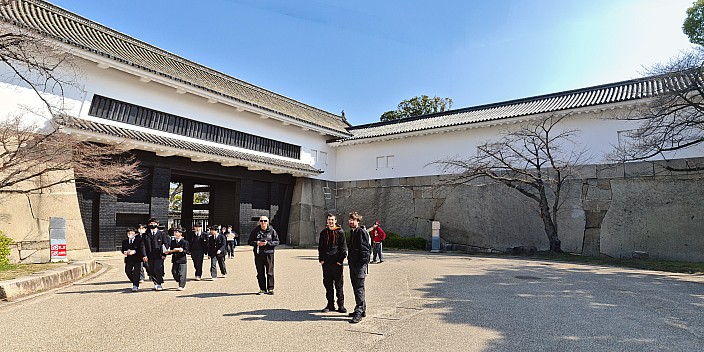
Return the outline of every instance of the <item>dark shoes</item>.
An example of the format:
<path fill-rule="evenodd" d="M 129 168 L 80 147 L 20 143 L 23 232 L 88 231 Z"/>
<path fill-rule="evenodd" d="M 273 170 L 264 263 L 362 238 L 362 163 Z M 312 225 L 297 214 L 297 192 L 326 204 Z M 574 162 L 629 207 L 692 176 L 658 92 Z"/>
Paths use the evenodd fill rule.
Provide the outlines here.
<path fill-rule="evenodd" d="M 336 310 L 334 306 L 328 306 L 321 310 L 322 313 L 327 313 L 333 311 L 338 311 L 336 312 L 343 313 L 347 313 L 347 309 L 344 307 L 340 307 Z"/>
<path fill-rule="evenodd" d="M 266 293 L 269 295 L 274 295 L 274 291 L 272 290 L 270 290 Z"/>
<path fill-rule="evenodd" d="M 365 313 L 361 313 L 363 314 L 354 314 L 354 315 L 350 321 L 351 324 L 355 324 L 360 322 L 365 315 Z"/>
<path fill-rule="evenodd" d="M 354 312 L 350 313 L 348 315 L 349 317 L 353 317 L 357 314 Z M 364 312 L 360 314 L 362 318 L 363 317 L 366 317 L 366 312 Z"/>

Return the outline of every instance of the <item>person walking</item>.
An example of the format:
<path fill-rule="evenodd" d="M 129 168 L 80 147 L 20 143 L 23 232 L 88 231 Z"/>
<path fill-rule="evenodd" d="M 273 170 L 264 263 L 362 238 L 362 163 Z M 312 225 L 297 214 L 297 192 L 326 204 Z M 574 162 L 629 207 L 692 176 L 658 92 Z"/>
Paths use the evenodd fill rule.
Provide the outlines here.
<path fill-rule="evenodd" d="M 370 231 L 370 235 L 372 239 L 372 246 L 373 258 L 372 263 L 377 263 L 377 256 L 379 257 L 378 263 L 383 263 L 383 259 L 382 246 L 383 242 L 386 238 L 386 234 L 384 230 L 380 226 L 380 221 L 376 220 L 374 224 Z"/>
<path fill-rule="evenodd" d="M 207 242 L 208 234 L 202 231 L 202 226 L 200 222 L 197 222 L 194 227 L 194 230 L 187 234 L 186 239 L 190 247 L 190 253 L 195 272 L 195 279 L 199 281 L 202 277 L 203 268 L 204 254 L 207 250 Z"/>
<path fill-rule="evenodd" d="M 165 253 L 170 247 L 171 238 L 163 231 L 159 230 L 159 223 L 155 218 L 151 218 L 148 223 L 148 230 L 145 234 L 145 249 L 147 253 L 147 257 L 145 260 L 149 266 L 149 274 L 154 284 L 154 289 L 158 291 L 163 290 L 164 265 Z"/>
<path fill-rule="evenodd" d="M 210 268 L 211 280 L 215 280 L 217 277 L 217 266 L 219 266 L 223 278 L 227 278 L 227 270 L 225 265 L 226 247 L 227 243 L 224 234 L 220 233 L 218 225 L 215 225 L 210 227 L 210 235 L 208 238 L 208 257 L 211 262 Z"/>
<path fill-rule="evenodd" d="M 172 274 L 174 279 L 178 284 L 178 290 L 183 290 L 185 289 L 187 274 L 187 254 L 189 254 L 189 242 L 183 238 L 183 229 L 178 228 L 173 229 L 174 239 L 171 243 L 169 251 L 167 253 L 171 255 L 172 267 Z"/>
<path fill-rule="evenodd" d="M 370 255 L 370 237 L 366 230 L 359 225 L 363 217 L 356 211 L 350 213 L 348 221 L 350 228 L 350 242 L 348 248 L 348 262 L 350 273 L 350 277 L 355 297 L 355 308 L 353 313 L 350 313 L 351 319 L 350 323 L 359 323 L 366 315 L 365 280 L 368 270 Z"/>
<path fill-rule="evenodd" d="M 121 246 L 122 253 L 125 257 L 124 261 L 125 265 L 125 273 L 133 285 L 131 290 L 135 292 L 139 290 L 140 278 L 140 274 L 142 270 L 142 265 L 143 261 L 146 257 L 146 252 L 141 237 L 137 235 L 135 229 L 131 228 L 127 230 L 127 238 L 122 241 Z"/>
<path fill-rule="evenodd" d="M 337 298 L 338 313 L 347 313 L 344 303 L 343 280 L 343 264 L 347 254 L 347 249 L 346 238 L 344 232 L 336 223 L 336 216 L 328 213 L 326 221 L 326 228 L 320 232 L 318 246 L 318 258 L 323 270 L 323 282 L 326 292 L 327 306 L 321 311 L 324 313 L 335 311 L 335 295 Z"/>
<path fill-rule="evenodd" d="M 227 247 L 227 257 L 230 258 L 234 258 L 234 247 L 235 249 L 234 237 L 232 231 L 232 226 L 230 225 L 228 226 L 222 226 L 221 231 L 226 237 Z"/>
<path fill-rule="evenodd" d="M 247 243 L 253 247 L 255 265 L 257 272 L 257 277 L 259 288 L 259 295 L 266 293 L 270 295 L 274 295 L 274 249 L 279 243 L 279 238 L 277 232 L 269 223 L 269 218 L 266 216 L 261 216 L 259 220 L 259 225 L 254 228 L 251 232 Z"/>

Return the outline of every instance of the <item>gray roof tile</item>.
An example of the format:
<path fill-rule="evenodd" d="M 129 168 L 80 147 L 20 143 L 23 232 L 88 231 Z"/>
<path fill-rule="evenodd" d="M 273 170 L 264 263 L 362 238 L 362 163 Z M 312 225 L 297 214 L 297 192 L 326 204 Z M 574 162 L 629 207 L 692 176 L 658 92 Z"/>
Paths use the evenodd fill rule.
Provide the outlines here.
<path fill-rule="evenodd" d="M 76 130 L 95 133 L 142 142 L 193 152 L 202 153 L 221 157 L 232 158 L 252 163 L 269 165 L 302 172 L 302 173 L 315 175 L 323 173 L 322 171 L 302 162 L 297 162 L 269 157 L 237 151 L 225 148 L 217 147 L 204 144 L 167 137 L 146 132 L 138 131 L 127 128 L 82 119 L 70 118 L 66 118 L 61 122 L 64 127 Z"/>
<path fill-rule="evenodd" d="M 601 105 L 651 98 L 662 93 L 668 87 L 674 87 L 679 89 L 694 78 L 691 72 L 683 72 L 678 74 L 647 77 L 591 87 L 509 101 L 453 110 L 434 114 L 401 119 L 396 121 L 372 123 L 364 125 L 354 126 L 348 129 L 354 136 L 338 140 L 342 142 L 370 138 L 455 126 L 467 125 L 481 122 L 499 120 L 545 113 L 550 113 L 568 110 L 593 107 Z"/>
<path fill-rule="evenodd" d="M 348 134 L 346 130 L 349 124 L 338 116 L 272 92 L 183 58 L 111 29 L 41 0 L 16 0 L 9 5 L 0 7 L 0 20 L 22 27 L 34 30 L 42 34 L 79 48 L 163 77 L 242 103 L 283 115 L 295 120 L 337 133 Z"/>

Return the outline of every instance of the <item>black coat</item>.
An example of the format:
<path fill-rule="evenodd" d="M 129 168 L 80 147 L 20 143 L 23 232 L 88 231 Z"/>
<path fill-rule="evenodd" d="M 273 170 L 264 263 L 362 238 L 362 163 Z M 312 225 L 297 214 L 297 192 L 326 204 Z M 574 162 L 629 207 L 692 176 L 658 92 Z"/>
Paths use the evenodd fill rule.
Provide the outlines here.
<path fill-rule="evenodd" d="M 153 259 L 160 258 L 164 256 L 162 246 L 168 249 L 170 246 L 171 238 L 163 231 L 159 230 L 154 235 L 149 229 L 144 235 L 144 243 L 146 251 L 148 258 Z"/>
<path fill-rule="evenodd" d="M 274 249 L 279 243 L 279 239 L 278 235 L 276 231 L 272 226 L 268 226 L 266 230 L 262 230 L 258 224 L 251 232 L 248 240 L 248 244 L 254 247 L 252 251 L 256 254 L 274 254 Z M 258 246 L 257 243 L 261 239 L 267 242 L 265 246 Z"/>
<path fill-rule="evenodd" d="M 170 248 L 172 250 L 178 248 L 183 248 L 184 252 L 177 252 L 171 253 L 172 257 L 172 263 L 182 264 L 186 264 L 186 257 L 189 252 L 189 242 L 183 238 L 179 241 L 175 240 L 171 241 Z"/>
<path fill-rule="evenodd" d="M 369 264 L 371 248 L 369 235 L 365 229 L 361 227 L 357 227 L 356 229 L 350 231 L 351 236 L 348 248 L 348 263 L 351 269 L 356 268 L 359 270 L 364 269 L 365 272 L 367 270 L 363 268 Z"/>
<path fill-rule="evenodd" d="M 227 241 L 225 235 L 219 233 L 214 236 L 207 236 L 207 246 L 208 250 L 207 252 L 208 256 L 213 257 L 222 257 L 226 256 L 227 248 Z M 218 255 L 218 249 L 220 252 Z"/>
<path fill-rule="evenodd" d="M 126 256 L 124 260 L 125 263 L 134 263 L 141 262 L 146 255 L 145 247 L 142 240 L 140 236 L 135 236 L 132 244 L 129 243 L 129 239 L 124 239 L 122 242 L 122 247 L 121 251 L 124 252 L 128 250 L 135 250 L 135 254 Z"/>
<path fill-rule="evenodd" d="M 336 263 L 342 264 L 347 255 L 347 249 L 346 238 L 343 230 L 339 227 L 333 230 L 329 230 L 327 227 L 320 232 L 319 239 L 318 252 L 319 256 L 318 260 L 323 261 L 327 264 Z"/>
<path fill-rule="evenodd" d="M 186 236 L 186 240 L 188 241 L 190 248 L 190 253 L 197 252 L 206 252 L 208 247 L 207 248 L 207 244 L 208 232 L 203 232 L 197 233 L 194 231 L 190 231 Z"/>

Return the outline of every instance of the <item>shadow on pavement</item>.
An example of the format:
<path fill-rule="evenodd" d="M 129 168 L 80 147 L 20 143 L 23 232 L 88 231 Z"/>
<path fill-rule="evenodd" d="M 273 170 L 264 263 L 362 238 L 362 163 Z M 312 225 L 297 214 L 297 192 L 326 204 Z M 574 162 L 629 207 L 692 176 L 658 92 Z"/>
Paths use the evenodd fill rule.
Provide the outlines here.
<path fill-rule="evenodd" d="M 319 310 L 310 310 L 294 311 L 287 309 L 261 309 L 263 310 L 258 310 L 224 314 L 223 316 L 230 317 L 242 317 L 242 321 L 266 320 L 264 321 L 320 321 L 343 320 L 349 320 L 346 314 L 332 315 L 322 315 Z"/>
<path fill-rule="evenodd" d="M 215 292 L 209 292 L 205 293 L 195 293 L 195 294 L 176 296 L 179 298 L 211 298 L 226 297 L 245 296 L 256 295 L 256 293 L 235 293 Z"/>
<path fill-rule="evenodd" d="M 426 300 L 425 307 L 439 310 L 445 322 L 485 328 L 498 332 L 501 338 L 488 342 L 488 351 L 549 350 L 569 351 L 602 350 L 704 350 L 704 328 L 701 323 L 704 319 L 704 296 L 696 296 L 703 291 L 701 283 L 689 282 L 672 277 L 623 270 L 586 267 L 562 268 L 536 263 L 512 268 L 490 269 L 476 275 L 451 275 L 440 277 L 420 290 Z"/>
<path fill-rule="evenodd" d="M 115 289 L 107 289 L 89 290 L 73 291 L 69 291 L 57 292 L 58 295 L 75 294 L 89 294 L 98 293 L 102 294 L 121 293 L 128 293 L 132 294 L 135 293 L 131 291 L 131 286 L 126 288 L 124 287 L 119 288 Z M 145 290 L 140 290 L 143 291 L 147 291 Z"/>

